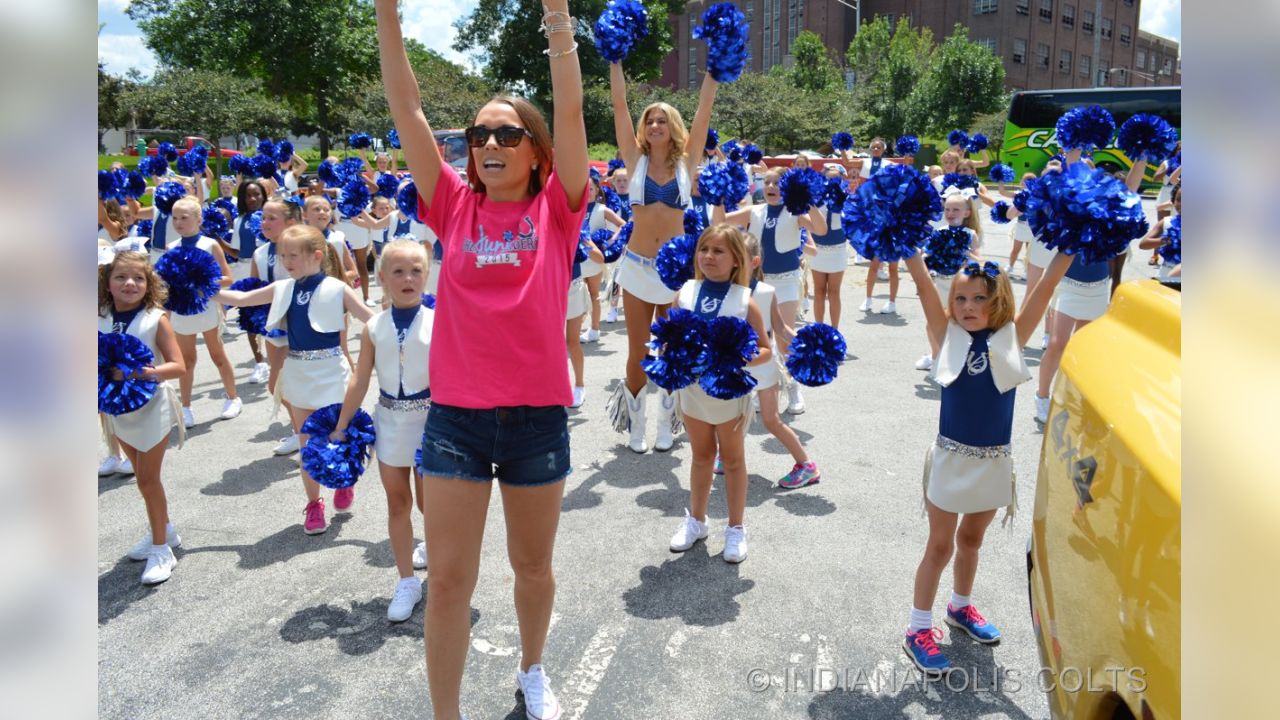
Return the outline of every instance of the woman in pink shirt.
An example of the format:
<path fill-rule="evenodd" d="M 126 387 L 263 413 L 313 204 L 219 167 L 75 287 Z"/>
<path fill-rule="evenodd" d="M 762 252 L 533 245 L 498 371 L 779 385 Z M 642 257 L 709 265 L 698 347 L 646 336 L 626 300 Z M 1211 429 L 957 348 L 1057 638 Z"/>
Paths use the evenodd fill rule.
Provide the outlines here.
<path fill-rule="evenodd" d="M 422 446 L 429 583 L 425 625 L 426 665 L 434 717 L 444 720 L 459 718 L 459 694 L 469 641 L 469 602 L 477 580 L 482 539 L 493 479 L 500 481 L 522 648 L 517 680 L 530 719 L 559 718 L 560 708 L 540 663 L 555 596 L 552 556 L 566 476 L 570 469 L 566 406 L 573 399 L 564 351 L 564 322 L 571 269 L 586 201 L 588 161 L 579 64 L 566 0 L 546 0 L 545 24 L 553 92 L 554 141 L 541 114 L 525 100 L 498 96 L 481 108 L 466 135 L 470 151 L 466 182 L 446 168 L 422 109 L 420 93 L 405 52 L 395 0 L 375 0 L 381 65 L 390 110 L 419 195 L 419 212 L 444 248 L 429 363 L 432 400 Z"/>

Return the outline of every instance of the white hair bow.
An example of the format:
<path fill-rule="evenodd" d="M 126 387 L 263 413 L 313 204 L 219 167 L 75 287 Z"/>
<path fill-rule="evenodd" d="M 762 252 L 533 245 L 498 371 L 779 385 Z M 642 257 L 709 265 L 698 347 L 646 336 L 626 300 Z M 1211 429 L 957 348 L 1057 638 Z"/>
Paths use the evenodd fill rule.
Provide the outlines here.
<path fill-rule="evenodd" d="M 976 190 L 972 188 L 961 188 L 952 184 L 943 191 L 942 196 L 945 199 L 958 195 L 967 200 L 973 200 L 977 198 L 978 194 Z"/>
<path fill-rule="evenodd" d="M 110 247 L 98 246 L 98 266 L 109 264 L 113 261 L 116 255 L 125 252 L 137 252 L 146 253 L 146 239 L 139 237 L 127 237 L 116 242 Z"/>

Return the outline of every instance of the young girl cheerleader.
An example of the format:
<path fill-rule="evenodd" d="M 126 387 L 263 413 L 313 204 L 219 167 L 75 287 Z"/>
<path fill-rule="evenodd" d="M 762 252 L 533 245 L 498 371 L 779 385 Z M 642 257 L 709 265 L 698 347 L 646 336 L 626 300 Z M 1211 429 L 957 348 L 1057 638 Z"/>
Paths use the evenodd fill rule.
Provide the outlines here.
<path fill-rule="evenodd" d="M 1181 165 L 1181 157 L 1180 153 L 1181 143 L 1179 142 L 1176 147 L 1174 156 L 1164 161 L 1159 165 L 1154 174 L 1154 180 L 1162 183 L 1156 197 L 1157 219 L 1162 220 L 1169 216 L 1169 204 L 1172 198 L 1173 188 L 1180 183 Z M 1154 266 L 1159 263 L 1159 254 L 1154 250 L 1147 264 Z"/>
<path fill-rule="evenodd" d="M 1163 218 L 1154 223 L 1148 233 L 1139 242 L 1139 248 L 1156 250 L 1168 243 L 1169 230 L 1174 218 L 1180 218 L 1181 210 L 1181 184 L 1174 186 L 1171 197 L 1172 208 L 1175 214 Z M 1181 263 L 1165 262 L 1161 264 L 1158 278 L 1161 282 L 1181 284 Z"/>
<path fill-rule="evenodd" d="M 980 250 L 982 242 L 982 233 L 980 221 L 975 208 L 975 201 L 970 198 L 968 192 L 955 188 L 948 188 L 943 205 L 944 222 L 948 228 L 964 227 L 969 234 L 968 253 L 969 260 L 981 262 Z M 933 283 L 940 297 L 950 297 L 950 287 L 957 274 L 944 275 L 940 273 L 932 276 Z M 921 357 L 914 366 L 919 370 L 931 370 L 939 349 L 930 335 L 930 353 Z"/>
<path fill-rule="evenodd" d="M 843 278 L 850 256 L 850 248 L 842 228 L 840 209 L 827 206 L 824 215 L 828 229 L 824 234 L 813 234 L 813 240 L 816 246 L 816 254 L 808 260 L 814 284 L 814 317 L 817 323 L 825 323 L 826 307 L 830 308 L 830 325 L 838 328 L 842 310 L 841 297 Z M 842 166 L 828 163 L 823 172 L 828 179 L 842 177 Z"/>
<path fill-rule="evenodd" d="M 783 205 L 779 184 L 781 173 L 774 168 L 764 174 L 764 194 L 765 204 L 746 207 L 727 214 L 718 206 L 712 211 L 716 223 L 724 222 L 734 225 L 747 225 L 749 233 L 761 241 L 763 280 L 774 287 L 779 314 L 776 329 L 778 353 L 785 359 L 793 336 L 797 310 L 801 296 L 801 273 L 800 258 L 795 251 L 802 248 L 801 228 L 813 234 L 827 234 L 826 220 L 820 205 L 811 205 L 806 215 L 792 215 Z M 805 407 L 798 383 L 790 383 L 788 413 L 803 414 Z M 811 256 L 818 252 L 811 237 L 803 246 L 803 254 Z"/>
<path fill-rule="evenodd" d="M 369 281 L 368 254 L 371 243 L 370 231 L 356 222 L 356 218 L 368 209 L 366 205 L 360 214 L 348 218 L 341 210 L 337 214 L 331 234 L 342 234 L 348 253 L 353 259 L 353 265 L 349 270 L 353 269 L 358 277 L 358 287 L 366 305 L 372 307 L 378 306 L 369 296 Z M 366 176 L 366 183 L 371 182 Z M 343 200 L 340 194 L 339 203 Z M 352 283 L 357 284 L 353 278 Z"/>
<path fill-rule="evenodd" d="M 377 263 L 382 248 L 388 240 L 389 230 L 395 221 L 396 217 L 392 210 L 391 200 L 384 196 L 376 195 L 372 198 L 369 208 L 350 220 L 352 224 L 367 234 L 370 244 L 366 251 L 365 260 L 367 273 L 370 263 L 374 266 L 375 274 L 370 279 L 370 284 L 377 284 L 376 275 Z M 373 257 L 371 262 L 368 253 L 371 249 Z M 377 303 L 367 303 L 372 307 L 376 307 Z"/>
<path fill-rule="evenodd" d="M 868 149 L 870 157 L 865 159 L 856 159 L 852 162 L 857 165 L 858 176 L 863 179 L 868 179 L 889 162 L 883 157 L 887 146 L 884 138 L 876 137 L 871 142 Z"/>
<path fill-rule="evenodd" d="M 239 262 L 247 262 L 253 267 L 258 246 L 258 238 L 252 226 L 250 219 L 253 213 L 261 210 L 268 196 L 262 184 L 254 179 L 241 183 L 235 192 L 237 212 L 232 228 L 232 240 L 239 250 Z M 260 346 L 259 336 L 247 332 L 247 339 L 255 361 L 255 367 L 248 380 L 251 384 L 260 384 L 266 382 L 270 374 L 270 367 Z"/>
<path fill-rule="evenodd" d="M 692 456 L 690 471 L 690 506 L 670 542 L 671 552 L 688 551 L 698 541 L 708 537 L 707 510 L 717 449 L 725 472 L 728 513 L 723 560 L 730 563 L 740 563 L 747 557 L 747 543 L 744 522 L 747 488 L 747 472 L 744 454 L 744 426 L 750 413 L 750 394 L 731 400 L 713 399 L 696 383 L 678 391 L 678 403 L 690 444 Z M 758 355 L 747 364 L 756 368 L 772 361 L 772 351 L 760 309 L 751 296 L 751 265 L 743 232 L 729 224 L 719 223 L 701 233 L 695 252 L 695 279 L 685 284 L 678 293 L 677 305 L 708 320 L 718 317 L 737 317 L 750 323 L 757 335 Z"/>
<path fill-rule="evenodd" d="M 242 401 L 237 395 L 233 368 L 226 355 L 219 329 L 221 310 L 218 304 L 211 301 L 203 312 L 193 315 L 170 314 L 170 320 L 183 356 L 185 372 L 180 379 L 183 427 L 193 427 L 195 422 L 191 407 L 195 367 L 197 362 L 196 335 L 203 336 L 207 351 L 219 374 L 226 396 L 220 417 L 226 421 L 237 417 L 242 409 Z M 200 234 L 201 222 L 201 210 L 198 201 L 188 195 L 174 202 L 172 209 L 173 226 L 179 236 L 170 242 L 169 249 L 180 247 L 199 249 L 212 255 L 222 271 L 221 285 L 225 287 L 232 282 L 232 274 L 222 249 L 216 240 Z"/>
<path fill-rule="evenodd" d="M 338 442 L 345 441 L 345 430 L 366 396 L 371 375 L 376 367 L 380 389 L 373 419 L 376 431 L 375 450 L 388 505 L 388 531 L 399 578 L 387 611 L 388 620 L 399 623 L 409 618 L 422 597 L 422 586 L 412 570 L 426 565 L 425 544 L 414 548 L 412 514 L 416 495 L 418 509 L 422 512 L 423 490 L 421 475 L 416 471 L 414 457 L 421 440 L 430 404 L 428 361 L 434 311 L 421 305 L 428 263 L 424 247 L 413 240 L 394 240 L 386 247 L 380 273 L 381 285 L 391 307 L 373 316 L 363 330 L 360 356 L 331 439 Z"/>
<path fill-rule="evenodd" d="M 333 204 L 322 195 L 312 195 L 304 201 L 303 213 L 304 221 L 307 225 L 321 231 L 324 237 L 334 249 L 340 261 L 339 268 L 342 278 L 350 285 L 354 285 L 359 276 L 344 232 L 333 227 Z"/>
<path fill-rule="evenodd" d="M 302 212 L 298 205 L 277 197 L 269 199 L 263 206 L 260 232 L 267 241 L 255 250 L 249 276 L 270 283 L 287 277 L 287 273 L 279 262 L 278 242 L 285 229 L 302 222 Z M 279 375 L 288 353 L 288 340 L 286 331 L 277 329 L 269 331 L 265 337 L 265 353 L 268 365 L 267 380 L 268 391 L 274 395 Z M 292 432 L 273 447 L 273 454 L 288 455 L 298 451 L 300 446 L 298 436 Z M 282 401 L 287 409 L 287 401 Z"/>
<path fill-rule="evenodd" d="M 931 345 L 941 346 L 935 377 L 943 387 L 937 438 L 926 457 L 924 473 L 925 504 L 929 525 L 929 538 L 916 574 L 910 619 L 903 645 L 911 661 L 925 674 L 941 674 L 951 666 L 936 644 L 943 634 L 932 626 L 932 609 L 941 575 L 955 552 L 954 585 L 945 620 L 981 643 L 995 643 L 1001 632 L 982 617 L 970 600 L 982 539 L 998 508 L 1006 506 L 1006 522 L 1017 506 L 1010 446 L 1016 385 L 1031 379 L 1020 350 L 1036 329 L 1055 288 L 1071 262 L 1069 256 L 1055 256 L 1041 281 L 1031 290 L 1025 308 L 1015 316 L 1011 283 L 995 263 L 969 263 L 953 280 L 945 307 L 930 277 L 919 252 L 907 260 L 907 266 L 918 289 Z"/>
<path fill-rule="evenodd" d="M 582 276 L 582 267 L 589 263 L 601 267 L 604 259 L 601 250 L 590 240 L 583 239 L 579 242 L 587 249 L 588 259 L 580 264 L 574 257 L 569 289 L 565 331 L 567 348 L 573 375 L 574 383 L 571 408 L 579 408 L 585 400 L 584 369 L 585 359 L 582 347 L 582 323 L 593 304 L 598 309 L 598 302 L 590 294 L 586 280 Z"/>
<path fill-rule="evenodd" d="M 340 348 L 340 334 L 345 322 L 344 310 L 366 324 L 372 313 L 353 290 L 339 279 L 335 252 L 318 230 L 304 225 L 293 225 L 282 232 L 278 245 L 278 261 L 289 277 L 250 292 L 222 291 L 216 297 L 218 302 L 240 307 L 271 303 L 266 328 L 286 330 L 288 337 L 288 354 L 276 384 L 275 394 L 286 402 L 300 443 L 305 444 L 308 438 L 300 433 L 301 426 L 315 409 L 343 401 L 352 369 Z M 304 510 L 303 531 L 309 535 L 323 533 L 327 528 L 324 500 L 320 498 L 320 487 L 303 468 L 301 474 L 308 502 Z M 351 487 L 335 491 L 334 504 L 337 511 L 347 511 L 355 496 Z"/>
<path fill-rule="evenodd" d="M 655 259 L 660 248 L 671 239 L 683 235 L 683 209 L 691 205 L 691 194 L 705 142 L 718 83 L 709 72 L 704 74 L 692 128 L 687 131 L 680 113 L 673 106 L 660 102 L 647 106 L 633 126 L 626 95 L 626 81 L 621 63 L 610 64 L 610 79 L 617 145 L 637 191 L 628 200 L 634 214 L 629 244 L 617 267 L 616 281 L 622 289 L 628 345 L 625 381 L 610 402 L 613 408 L 625 403 L 630 450 L 641 454 L 648 450 L 645 435 L 647 379 L 639 363 L 647 356 L 651 322 L 665 315 L 676 294 L 664 285 L 656 271 Z M 676 408 L 673 394 L 658 388 L 657 434 L 653 448 L 667 452 L 674 443 L 671 420 Z"/>
<path fill-rule="evenodd" d="M 590 307 L 590 326 L 581 335 L 581 343 L 594 343 L 599 341 L 601 313 L 599 298 L 604 269 L 603 256 L 599 260 L 589 259 L 581 264 L 581 273 L 591 300 Z M 597 230 L 606 228 L 614 232 L 624 224 L 622 218 L 605 206 L 601 199 L 601 188 L 598 178 L 590 178 L 590 198 L 586 215 L 585 228 L 589 234 Z"/>
<path fill-rule="evenodd" d="M 1026 288 L 1032 288 L 1038 283 L 1054 254 L 1039 238 L 1031 234 L 1030 227 L 1015 206 L 1008 209 L 1008 216 L 1016 221 L 1021 220 L 1026 229 L 1025 234 L 1031 237 L 1028 247 L 1026 259 Z M 1046 331 L 1042 333 L 1041 350 L 1047 349 L 1049 342 L 1048 328 L 1054 323 L 1054 310 L 1051 303 L 1045 314 Z M 1061 170 L 1061 163 L 1055 160 L 1050 160 L 1042 172 L 1042 175 Z M 1028 180 L 1036 178 L 1033 173 L 1025 173 L 1022 180 L 1024 189 Z M 1025 307 L 1029 293 L 1024 295 L 1021 309 Z"/>
<path fill-rule="evenodd" d="M 169 381 L 184 375 L 182 354 L 163 307 L 166 289 L 151 266 L 146 252 L 139 249 L 118 251 L 111 261 L 99 268 L 98 302 L 99 306 L 98 331 L 126 333 L 139 338 L 153 353 L 155 365 L 141 370 L 139 376 L 160 382 L 155 393 L 145 405 L 130 413 L 106 417 L 105 428 L 109 437 L 116 437 L 133 469 L 146 509 L 151 532 L 128 552 L 132 560 L 147 561 L 140 580 L 148 586 L 168 580 L 177 561 L 171 549 L 181 546 L 181 538 L 170 520 L 165 492 L 161 480 L 161 469 L 171 429 L 178 423 L 178 400 Z"/>
<path fill-rule="evenodd" d="M 617 322 L 619 318 L 619 303 L 621 299 L 621 289 L 616 283 L 618 262 L 616 261 L 606 266 L 607 281 L 604 293 L 608 296 L 609 308 L 602 321 L 612 324 Z M 623 211 L 620 215 L 625 222 L 630 221 L 631 213 L 630 209 L 629 176 L 626 167 L 619 167 L 609 177 L 609 185 L 614 189 L 623 207 Z"/>

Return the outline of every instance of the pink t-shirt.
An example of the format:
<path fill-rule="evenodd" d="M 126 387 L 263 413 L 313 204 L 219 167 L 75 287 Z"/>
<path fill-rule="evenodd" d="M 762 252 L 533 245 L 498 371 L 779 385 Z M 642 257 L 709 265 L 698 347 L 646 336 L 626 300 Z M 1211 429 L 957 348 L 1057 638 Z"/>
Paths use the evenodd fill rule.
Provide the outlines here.
<path fill-rule="evenodd" d="M 439 177 L 428 209 L 420 199 L 419 212 L 444 248 L 430 354 L 432 401 L 462 408 L 489 409 L 498 407 L 569 405 L 572 401 L 565 342 L 565 321 L 572 265 L 586 203 L 586 185 L 577 212 L 570 211 L 567 197 L 555 171 L 539 194 L 520 202 L 494 202 L 483 194 L 473 192 L 458 174 L 445 167 Z"/>

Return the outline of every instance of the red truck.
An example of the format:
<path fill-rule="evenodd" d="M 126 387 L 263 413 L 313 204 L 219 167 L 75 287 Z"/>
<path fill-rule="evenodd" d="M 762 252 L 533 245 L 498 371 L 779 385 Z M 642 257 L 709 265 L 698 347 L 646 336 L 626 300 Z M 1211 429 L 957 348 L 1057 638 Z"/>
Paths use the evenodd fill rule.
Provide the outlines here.
<path fill-rule="evenodd" d="M 213 144 L 205 138 L 196 136 L 189 136 L 173 142 L 179 155 L 183 155 L 194 147 L 201 146 L 207 148 L 212 156 L 215 152 Z M 237 150 L 222 148 L 219 152 L 223 159 L 244 154 Z M 137 156 L 138 152 L 137 147 L 130 147 L 125 150 L 126 155 Z M 147 155 L 156 156 L 159 150 L 155 147 L 147 147 Z"/>

